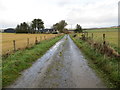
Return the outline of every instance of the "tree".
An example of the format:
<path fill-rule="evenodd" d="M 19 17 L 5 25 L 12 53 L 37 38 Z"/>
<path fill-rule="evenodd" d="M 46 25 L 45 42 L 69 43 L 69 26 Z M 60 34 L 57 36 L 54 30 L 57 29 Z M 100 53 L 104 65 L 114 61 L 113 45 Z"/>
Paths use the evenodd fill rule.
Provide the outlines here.
<path fill-rule="evenodd" d="M 18 33 L 20 32 L 20 25 L 17 25 L 16 30 L 15 28 L 17 34 Z"/>
<path fill-rule="evenodd" d="M 33 28 L 32 32 L 36 31 L 34 32 L 36 32 L 37 23 L 37 19 L 35 19 L 32 21 L 31 28 L 32 30 Z"/>
<path fill-rule="evenodd" d="M 82 32 L 82 28 L 78 23 L 76 26 L 75 33 L 80 32 L 78 33 Z"/>
<path fill-rule="evenodd" d="M 59 24 L 57 23 L 55 24 L 54 24 L 52 28 L 56 30 L 59 30 L 59 26 L 58 28 Z"/>
<path fill-rule="evenodd" d="M 30 30 L 32 34 L 35 33 L 34 26 L 31 22 L 30 26 Z"/>
<path fill-rule="evenodd" d="M 30 29 L 28 24 L 25 22 L 24 22 L 19 25 L 17 25 L 16 29 L 16 33 L 29 33 Z"/>
<path fill-rule="evenodd" d="M 41 19 L 37 19 L 37 29 L 39 30 L 44 28 L 44 24 L 42 20 Z"/>
<path fill-rule="evenodd" d="M 33 29 L 32 33 L 33 32 L 41 31 L 39 30 L 44 28 L 44 22 L 40 19 L 35 19 L 32 21 L 31 28 Z"/>
<path fill-rule="evenodd" d="M 67 22 L 66 24 L 65 20 L 61 20 L 60 22 L 53 25 L 53 29 L 55 29 L 62 33 L 63 33 L 66 26 L 67 26 Z"/>

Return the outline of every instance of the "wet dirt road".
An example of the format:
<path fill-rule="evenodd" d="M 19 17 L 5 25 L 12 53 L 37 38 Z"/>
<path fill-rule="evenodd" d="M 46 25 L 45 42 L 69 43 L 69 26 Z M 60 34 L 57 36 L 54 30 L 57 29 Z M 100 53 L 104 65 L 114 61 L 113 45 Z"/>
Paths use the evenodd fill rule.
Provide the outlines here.
<path fill-rule="evenodd" d="M 87 62 L 79 49 L 74 43 L 69 36 L 66 35 L 63 39 L 58 42 L 41 58 L 36 61 L 32 66 L 32 67 L 22 72 L 22 73 L 21 77 L 16 80 L 14 84 L 10 85 L 9 88 L 103 88 L 105 87 L 103 83 L 101 82 L 100 78 L 96 76 L 95 72 L 88 66 Z"/>

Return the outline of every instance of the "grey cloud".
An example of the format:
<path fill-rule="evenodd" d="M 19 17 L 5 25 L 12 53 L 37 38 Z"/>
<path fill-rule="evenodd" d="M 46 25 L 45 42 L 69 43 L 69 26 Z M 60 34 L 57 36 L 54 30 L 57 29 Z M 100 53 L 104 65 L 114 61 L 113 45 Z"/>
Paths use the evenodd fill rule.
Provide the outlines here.
<path fill-rule="evenodd" d="M 1 0 L 0 3 L 0 13 L 2 13 L 6 15 L 1 15 L 0 22 L 0 27 L 8 27 L 17 26 L 15 25 L 20 23 L 18 22 L 26 21 L 30 21 L 35 18 L 40 18 L 44 20 L 42 21 L 45 21 L 46 26 L 48 26 L 52 25 L 57 22 L 61 20 L 61 19 L 65 19 L 68 23 L 69 24 L 73 24 L 73 25 L 77 24 L 77 23 L 82 25 L 85 27 L 86 27 L 100 26 L 116 24 L 117 18 L 117 12 L 116 8 L 118 3 L 113 0 L 31 0 L 25 1 L 27 0 L 18 0 L 18 1 L 14 0 L 10 1 L 11 0 L 2 0 L 5 4 L 6 11 L 5 12 L 4 7 L 1 3 Z M 7 2 L 11 3 L 10 4 L 12 8 L 11 10 L 8 5 L 9 5 Z M 29 1 L 29 3 L 26 8 L 26 3 L 28 3 L 28 1 Z M 16 8 L 12 7 L 14 4 Z M 24 5 L 22 2 L 24 1 Z M 14 3 L 12 2 L 15 1 Z M 17 2 L 19 1 L 19 3 Z M 9 15 L 8 17 L 8 13 Z M 20 5 L 17 5 L 18 4 Z M 22 12 L 19 12 L 20 11 Z M 14 22 L 15 21 L 17 22 Z"/>
<path fill-rule="evenodd" d="M 117 6 L 116 8 L 114 3 L 112 6 L 112 3 L 107 3 L 106 5 L 103 1 L 103 3 L 97 3 L 94 5 L 95 4 L 90 4 L 86 5 L 76 6 L 73 8 L 74 7 L 69 8 L 70 10 L 70 11 L 67 16 L 66 20 L 71 24 L 75 24 L 74 25 L 78 23 L 79 24 L 81 24 L 85 26 L 86 27 L 91 27 L 95 26 L 94 27 L 97 25 L 98 26 L 106 26 L 117 25 L 118 22 L 116 21 L 118 20 L 117 13 Z"/>

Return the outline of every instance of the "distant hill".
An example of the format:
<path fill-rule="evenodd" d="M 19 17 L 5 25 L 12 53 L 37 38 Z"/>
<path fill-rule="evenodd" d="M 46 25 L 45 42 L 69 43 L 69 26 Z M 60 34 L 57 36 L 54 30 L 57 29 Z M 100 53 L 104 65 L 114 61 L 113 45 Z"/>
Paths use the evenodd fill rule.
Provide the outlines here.
<path fill-rule="evenodd" d="M 112 27 L 107 27 L 95 28 L 85 28 L 82 30 L 89 30 L 102 29 L 109 29 L 114 28 L 118 28 L 118 26 L 110 26 Z"/>

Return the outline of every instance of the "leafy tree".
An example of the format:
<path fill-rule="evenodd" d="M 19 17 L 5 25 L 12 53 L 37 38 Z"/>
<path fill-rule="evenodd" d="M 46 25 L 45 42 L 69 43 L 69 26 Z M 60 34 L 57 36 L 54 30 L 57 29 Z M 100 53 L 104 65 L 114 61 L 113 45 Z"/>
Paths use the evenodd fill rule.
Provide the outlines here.
<path fill-rule="evenodd" d="M 60 22 L 53 25 L 53 28 L 57 30 L 62 33 L 64 32 L 65 26 L 67 26 L 67 22 L 66 24 L 65 20 L 61 20 Z"/>
<path fill-rule="evenodd" d="M 32 34 L 35 33 L 34 26 L 31 22 L 30 26 L 30 30 Z"/>
<path fill-rule="evenodd" d="M 36 33 L 37 23 L 37 19 L 35 19 L 32 21 L 31 28 L 33 29 L 33 33 L 35 31 Z"/>
<path fill-rule="evenodd" d="M 80 32 L 78 33 L 82 32 L 82 28 L 78 23 L 76 26 L 75 33 Z"/>
<path fill-rule="evenodd" d="M 19 33 L 20 31 L 20 25 L 17 25 L 16 29 L 16 33 Z"/>
<path fill-rule="evenodd" d="M 39 30 L 44 28 L 44 22 L 40 19 L 35 19 L 32 21 L 31 28 L 33 29 L 32 33 L 33 32 L 41 31 Z"/>
<path fill-rule="evenodd" d="M 54 24 L 52 28 L 58 30 L 59 30 L 59 26 L 58 28 L 59 24 L 60 23 L 55 23 L 57 24 Z"/>
<path fill-rule="evenodd" d="M 37 19 L 37 29 L 39 30 L 44 28 L 44 23 L 41 19 Z"/>
<path fill-rule="evenodd" d="M 19 25 L 17 25 L 16 29 L 16 33 L 29 33 L 30 31 L 29 25 L 25 22 L 24 22 Z"/>

